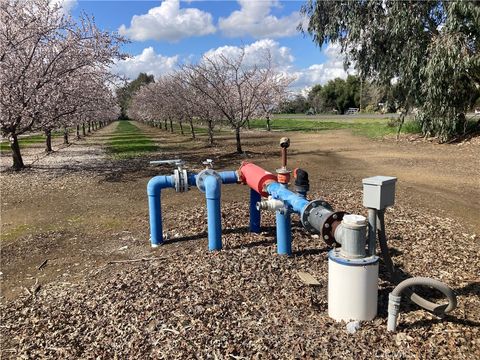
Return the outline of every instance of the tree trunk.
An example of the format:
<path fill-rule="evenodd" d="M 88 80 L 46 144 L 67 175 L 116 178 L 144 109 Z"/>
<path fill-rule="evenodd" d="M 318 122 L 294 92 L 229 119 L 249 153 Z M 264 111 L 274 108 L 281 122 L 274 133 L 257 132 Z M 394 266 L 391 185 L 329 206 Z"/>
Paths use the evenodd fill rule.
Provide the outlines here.
<path fill-rule="evenodd" d="M 190 118 L 189 122 L 191 130 L 192 138 L 193 140 L 194 138 L 195 140 L 196 136 L 193 124 L 193 120 L 191 119 Z"/>
<path fill-rule="evenodd" d="M 65 144 L 69 144 L 69 140 L 68 135 L 69 137 L 68 130 L 68 129 L 65 125 L 64 130 L 63 136 L 64 140 L 63 144 L 64 143 Z"/>
<path fill-rule="evenodd" d="M 88 121 L 88 133 L 92 132 L 91 131 L 91 121 Z"/>
<path fill-rule="evenodd" d="M 401 116 L 400 114 L 400 122 L 396 137 L 397 142 L 399 139 L 399 135 L 400 137 L 401 130 L 403 126 L 405 118 L 405 113 L 402 112 Z"/>
<path fill-rule="evenodd" d="M 85 123 L 84 121 L 82 124 L 82 131 L 84 138 L 86 136 L 86 132 Z"/>
<path fill-rule="evenodd" d="M 173 133 L 173 122 L 171 118 L 169 119 L 170 127 L 170 132 Z"/>
<path fill-rule="evenodd" d="M 208 120 L 208 131 L 209 145 L 212 146 L 213 146 L 214 142 L 213 133 L 213 122 L 212 120 Z"/>
<path fill-rule="evenodd" d="M 247 129 L 250 130 L 251 129 L 250 124 L 250 122 L 248 118 L 246 121 Z"/>
<path fill-rule="evenodd" d="M 10 145 L 12 152 L 13 166 L 12 166 L 14 170 L 19 171 L 17 170 L 21 170 L 25 167 L 23 161 L 22 156 L 21 154 L 18 140 L 17 135 L 11 135 L 9 138 Z"/>
<path fill-rule="evenodd" d="M 266 117 L 267 131 L 269 131 L 270 133 L 271 129 L 271 124 L 270 117 L 268 114 Z"/>
<path fill-rule="evenodd" d="M 236 127 L 235 132 L 236 137 L 236 141 L 237 153 L 241 154 L 242 153 L 243 153 L 241 144 L 240 133 L 240 127 Z"/>
<path fill-rule="evenodd" d="M 183 124 L 182 122 L 179 123 L 181 134 L 182 135 L 184 135 Z"/>
<path fill-rule="evenodd" d="M 78 123 L 76 126 L 76 139 L 79 140 L 80 138 L 80 126 Z"/>
<path fill-rule="evenodd" d="M 164 127 L 166 131 L 168 129 L 167 124 L 167 119 L 165 119 L 164 122 Z"/>
<path fill-rule="evenodd" d="M 52 146 L 52 141 L 51 143 L 52 138 L 51 134 L 51 130 L 45 130 L 46 142 L 45 152 L 47 152 L 48 153 L 53 151 Z"/>

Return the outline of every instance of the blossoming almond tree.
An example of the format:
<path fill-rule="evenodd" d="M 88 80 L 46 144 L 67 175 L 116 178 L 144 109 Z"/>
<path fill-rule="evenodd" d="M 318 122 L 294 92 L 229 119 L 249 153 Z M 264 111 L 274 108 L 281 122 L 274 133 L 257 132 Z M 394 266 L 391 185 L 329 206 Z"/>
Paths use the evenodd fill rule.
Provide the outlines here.
<path fill-rule="evenodd" d="M 59 119 L 58 114 L 46 114 L 54 107 L 53 103 L 63 100 L 62 89 L 69 89 L 65 84 L 72 75 L 92 67 L 107 68 L 115 58 L 120 58 L 119 45 L 124 41 L 121 37 L 99 30 L 92 19 L 85 15 L 80 16 L 79 21 L 75 21 L 69 16 L 64 15 L 60 7 L 47 0 L 0 0 L 0 128 L 2 135 L 8 138 L 11 144 L 14 169 L 21 170 L 24 166 L 18 142 L 18 136 L 29 131 L 41 121 L 45 124 L 49 119 L 53 122 Z"/>

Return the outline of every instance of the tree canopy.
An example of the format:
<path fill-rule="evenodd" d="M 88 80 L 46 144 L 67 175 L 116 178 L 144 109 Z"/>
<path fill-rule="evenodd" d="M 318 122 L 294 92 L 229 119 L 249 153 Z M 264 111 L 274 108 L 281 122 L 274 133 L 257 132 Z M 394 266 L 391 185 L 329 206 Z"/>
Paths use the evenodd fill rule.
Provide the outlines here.
<path fill-rule="evenodd" d="M 460 132 L 465 122 L 464 114 L 471 104 L 473 94 L 480 85 L 480 3 L 472 1 L 395 1 L 391 0 L 363 1 L 352 0 L 344 1 L 322 1 L 310 0 L 302 6 L 302 12 L 309 17 L 308 25 L 303 30 L 312 36 L 315 43 L 320 46 L 329 42 L 339 44 L 345 59 L 345 66 L 353 65 L 362 78 L 369 78 L 379 84 L 388 84 L 393 80 L 397 80 L 397 89 L 402 95 L 402 105 L 407 110 L 417 106 L 425 135 L 438 135 L 443 141 Z"/>

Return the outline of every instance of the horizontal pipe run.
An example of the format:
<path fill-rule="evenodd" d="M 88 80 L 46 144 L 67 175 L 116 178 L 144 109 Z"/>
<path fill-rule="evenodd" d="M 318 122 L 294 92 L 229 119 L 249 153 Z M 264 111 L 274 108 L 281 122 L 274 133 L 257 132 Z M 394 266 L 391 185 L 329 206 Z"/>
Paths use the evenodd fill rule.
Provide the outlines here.
<path fill-rule="evenodd" d="M 237 171 L 224 171 L 216 173 L 221 177 L 223 185 L 224 184 L 235 184 L 239 182 L 238 177 Z M 192 173 L 188 173 L 188 184 L 191 186 L 196 186 L 196 181 L 198 174 Z"/>
<path fill-rule="evenodd" d="M 304 209 L 310 202 L 298 194 L 291 191 L 281 184 L 277 182 L 269 182 L 266 187 L 269 194 L 275 199 L 281 200 L 294 212 L 301 214 Z"/>

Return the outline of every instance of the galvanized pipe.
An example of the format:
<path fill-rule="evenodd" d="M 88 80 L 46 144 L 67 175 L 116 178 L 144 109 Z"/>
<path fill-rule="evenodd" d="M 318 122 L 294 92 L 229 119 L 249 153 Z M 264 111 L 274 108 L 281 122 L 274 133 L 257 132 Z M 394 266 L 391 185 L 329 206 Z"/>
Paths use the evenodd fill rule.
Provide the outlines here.
<path fill-rule="evenodd" d="M 368 252 L 369 256 L 374 256 L 376 253 L 376 242 L 377 220 L 377 210 L 372 208 L 368 208 Z"/>

